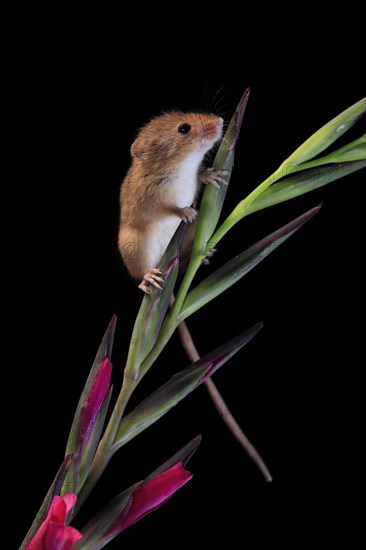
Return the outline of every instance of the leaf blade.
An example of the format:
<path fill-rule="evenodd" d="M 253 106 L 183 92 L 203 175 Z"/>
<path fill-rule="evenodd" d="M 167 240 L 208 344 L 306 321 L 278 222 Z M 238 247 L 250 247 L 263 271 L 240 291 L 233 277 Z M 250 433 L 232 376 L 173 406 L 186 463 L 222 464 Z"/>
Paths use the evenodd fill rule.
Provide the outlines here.
<path fill-rule="evenodd" d="M 357 139 L 332 152 L 327 155 L 321 157 L 317 157 L 315 160 L 303 163 L 299 165 L 299 169 L 303 170 L 311 167 L 315 167 L 326 164 L 366 160 L 366 133 Z"/>
<path fill-rule="evenodd" d="M 339 114 L 323 126 L 313 134 L 290 155 L 280 167 L 286 168 L 286 165 L 298 165 L 314 157 L 327 148 L 354 125 L 356 121 L 366 113 L 366 98 L 364 97 Z"/>
<path fill-rule="evenodd" d="M 302 195 L 317 189 L 365 167 L 366 161 L 355 161 L 326 166 L 321 166 L 302 171 L 300 173 L 290 176 L 284 180 L 273 185 L 261 194 L 248 208 L 248 215 L 258 211 Z"/>
<path fill-rule="evenodd" d="M 193 254 L 205 254 L 205 246 L 208 242 L 217 224 L 221 212 L 228 187 L 230 178 L 230 175 L 227 180 L 227 185 L 222 184 L 219 189 L 210 184 L 206 185 L 201 201 L 199 214 L 193 247 Z M 248 87 L 245 91 L 231 119 L 229 125 L 221 142 L 213 163 L 213 168 L 217 170 L 222 170 L 231 173 L 234 163 L 235 150 L 243 119 L 248 103 L 250 91 Z"/>
<path fill-rule="evenodd" d="M 204 381 L 209 376 L 210 376 L 256 335 L 262 327 L 261 323 L 245 331 L 241 334 L 203 357 L 185 369 L 174 375 L 128 414 L 122 418 L 114 440 L 114 443 L 111 448 L 111 453 L 117 450 L 131 439 L 136 436 L 158 420 L 169 411 Z"/>
<path fill-rule="evenodd" d="M 366 113 L 366 98 L 363 98 L 341 113 L 317 131 L 301 145 L 267 178 L 250 192 L 246 197 L 239 202 L 211 237 L 210 246 L 214 247 L 226 234 L 235 225 L 247 215 L 251 208 L 251 204 L 272 185 L 292 173 L 298 171 L 301 166 L 306 167 L 317 166 L 317 159 L 311 160 L 334 142 L 344 133 L 362 116 Z"/>
<path fill-rule="evenodd" d="M 234 258 L 218 269 L 201 282 L 188 294 L 178 317 L 178 322 L 182 321 L 234 284 L 264 259 L 276 248 L 319 211 L 320 205 L 303 214 L 291 222 L 280 228 L 252 246 Z"/>

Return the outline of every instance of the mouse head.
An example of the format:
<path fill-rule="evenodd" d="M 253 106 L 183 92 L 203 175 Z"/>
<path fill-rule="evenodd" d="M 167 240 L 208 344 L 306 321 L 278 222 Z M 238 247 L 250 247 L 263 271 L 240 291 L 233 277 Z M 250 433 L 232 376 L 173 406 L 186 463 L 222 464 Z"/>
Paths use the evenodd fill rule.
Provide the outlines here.
<path fill-rule="evenodd" d="M 141 163 L 172 162 L 177 162 L 192 154 L 204 156 L 222 136 L 223 119 L 212 114 L 192 113 L 187 113 L 172 111 L 163 114 L 153 119 L 141 129 L 131 148 L 131 154 L 134 160 Z"/>

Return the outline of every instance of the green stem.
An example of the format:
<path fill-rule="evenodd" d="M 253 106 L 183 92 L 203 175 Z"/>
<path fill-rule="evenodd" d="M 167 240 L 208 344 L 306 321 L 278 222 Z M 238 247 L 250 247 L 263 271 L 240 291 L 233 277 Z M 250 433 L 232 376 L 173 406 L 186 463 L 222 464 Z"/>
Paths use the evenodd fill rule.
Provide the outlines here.
<path fill-rule="evenodd" d="M 202 256 L 194 256 L 193 255 L 188 267 L 173 304 L 172 304 L 164 322 L 162 326 L 158 337 L 153 348 L 141 364 L 139 380 L 145 375 L 162 351 L 174 332 L 179 322 L 178 317 L 191 284 L 194 277 L 202 262 Z"/>
<path fill-rule="evenodd" d="M 198 254 L 193 256 L 189 264 L 186 272 L 177 294 L 177 295 L 171 310 L 171 314 L 174 316 L 178 316 L 182 308 L 183 304 L 192 282 L 198 270 L 202 263 L 202 254 Z"/>
<path fill-rule="evenodd" d="M 158 337 L 153 348 L 141 364 L 139 374 L 140 374 L 139 381 L 151 367 L 156 360 L 174 332 L 177 325 L 176 318 L 172 315 L 171 311 L 167 316 L 163 324 Z"/>
<path fill-rule="evenodd" d="M 197 271 L 202 261 L 200 257 L 193 257 L 190 263 L 182 283 L 177 297 L 161 329 L 159 337 L 150 353 L 141 365 L 137 381 L 131 377 L 124 376 L 122 387 L 104 434 L 99 444 L 92 464 L 84 483 L 79 492 L 77 505 L 75 512 L 79 509 L 90 493 L 100 478 L 113 455 L 111 451 L 112 446 L 126 407 L 133 392 L 146 373 L 159 355 L 172 335 L 177 325 L 177 315 L 181 308 L 195 274 Z"/>
<path fill-rule="evenodd" d="M 271 185 L 279 179 L 284 176 L 285 161 L 276 171 L 252 191 L 246 198 L 239 202 L 234 209 L 225 220 L 210 239 L 210 248 L 214 248 L 217 244 L 236 223 L 246 216 L 250 206 L 259 196 L 263 192 Z M 287 173 L 292 172 L 289 169 Z"/>

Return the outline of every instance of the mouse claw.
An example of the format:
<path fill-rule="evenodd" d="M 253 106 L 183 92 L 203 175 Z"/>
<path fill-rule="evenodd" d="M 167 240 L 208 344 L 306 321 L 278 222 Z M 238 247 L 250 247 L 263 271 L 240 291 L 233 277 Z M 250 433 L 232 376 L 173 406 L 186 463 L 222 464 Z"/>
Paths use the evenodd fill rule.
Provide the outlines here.
<path fill-rule="evenodd" d="M 206 251 L 205 256 L 202 261 L 202 264 L 208 266 L 206 265 L 210 265 L 210 261 L 209 258 L 210 258 L 214 255 L 217 250 L 216 248 L 209 249 L 211 250 Z"/>
<path fill-rule="evenodd" d="M 144 282 L 141 282 L 139 286 L 138 284 L 138 288 L 140 289 L 147 294 L 151 294 L 149 293 L 151 292 L 149 287 L 144 284 Z"/>
<path fill-rule="evenodd" d="M 150 286 L 151 285 L 160 290 L 164 288 L 158 283 L 165 283 L 164 278 L 160 277 L 161 273 L 160 269 L 155 268 L 151 268 L 144 276 L 142 281 L 138 287 L 149 295 L 151 291 Z"/>
<path fill-rule="evenodd" d="M 214 186 L 215 188 L 220 189 L 221 187 L 219 183 L 215 180 L 211 180 L 207 179 L 206 184 L 210 184 Z"/>
<path fill-rule="evenodd" d="M 204 170 L 199 173 L 199 179 L 202 183 L 207 184 L 212 184 L 215 188 L 220 189 L 222 185 L 228 185 L 228 181 L 222 176 L 227 176 L 231 173 L 226 170 L 217 170 L 211 167 Z"/>
<path fill-rule="evenodd" d="M 212 257 L 217 251 L 217 248 L 213 248 L 211 249 L 206 252 L 206 256 L 204 257 L 208 258 Z"/>
<path fill-rule="evenodd" d="M 192 223 L 194 219 L 195 219 L 197 215 L 197 211 L 193 208 L 189 206 L 188 206 L 181 209 L 180 214 L 181 219 L 186 223 L 188 222 Z"/>

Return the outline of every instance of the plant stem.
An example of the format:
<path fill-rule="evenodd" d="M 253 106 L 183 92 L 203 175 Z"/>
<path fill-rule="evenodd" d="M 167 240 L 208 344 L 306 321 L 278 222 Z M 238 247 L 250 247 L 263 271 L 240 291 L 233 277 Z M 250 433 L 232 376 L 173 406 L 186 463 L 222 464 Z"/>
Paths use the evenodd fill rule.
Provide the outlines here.
<path fill-rule="evenodd" d="M 248 455 L 256 464 L 267 482 L 272 482 L 272 477 L 265 463 L 253 445 L 244 433 L 232 414 L 219 391 L 210 377 L 204 383 L 207 390 L 220 416 L 231 432 L 244 449 Z M 177 328 L 183 347 L 191 361 L 194 362 L 200 359 L 199 355 L 185 321 L 182 321 Z"/>
<path fill-rule="evenodd" d="M 210 248 L 214 248 L 230 229 L 247 214 L 248 208 L 259 196 L 264 191 L 271 185 L 286 174 L 284 172 L 284 164 L 282 164 L 276 171 L 259 185 L 244 199 L 237 204 L 237 205 L 216 231 L 210 239 Z"/>
<path fill-rule="evenodd" d="M 141 364 L 138 380 L 131 377 L 124 376 L 122 387 L 104 434 L 98 446 L 91 468 L 83 486 L 80 491 L 79 494 L 76 512 L 80 507 L 92 490 L 104 471 L 112 456 L 111 448 L 116 434 L 129 399 L 139 383 L 159 355 L 172 335 L 177 326 L 177 313 L 182 305 L 195 274 L 201 263 L 201 258 L 193 258 L 183 280 L 178 294 L 179 300 L 174 301 L 174 294 L 171 303 L 170 311 L 161 329 L 159 337 L 150 353 Z"/>
<path fill-rule="evenodd" d="M 184 277 L 178 291 L 176 298 L 172 294 L 172 301 L 171 299 L 172 309 L 172 315 L 177 316 L 180 312 L 182 308 L 183 304 L 192 282 L 199 268 L 202 264 L 202 254 L 196 254 L 191 260 Z"/>
<path fill-rule="evenodd" d="M 143 361 L 140 367 L 140 374 L 139 381 L 144 376 L 151 366 L 156 360 L 174 332 L 178 324 L 177 318 L 179 314 L 193 279 L 202 262 L 202 256 L 197 257 L 196 255 L 190 262 L 177 294 L 176 298 L 172 294 L 170 305 L 170 309 L 161 328 L 159 335 L 151 351 Z"/>

